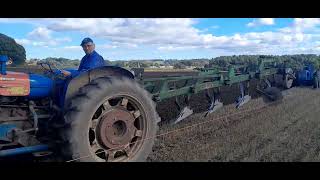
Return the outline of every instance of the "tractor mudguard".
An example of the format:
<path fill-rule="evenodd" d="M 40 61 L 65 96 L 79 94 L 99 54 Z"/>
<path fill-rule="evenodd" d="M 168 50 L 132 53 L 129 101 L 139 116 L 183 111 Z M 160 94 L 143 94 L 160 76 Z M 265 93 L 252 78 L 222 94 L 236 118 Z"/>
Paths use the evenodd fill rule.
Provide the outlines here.
<path fill-rule="evenodd" d="M 68 85 L 67 90 L 65 96 L 65 100 L 64 105 L 68 104 L 70 99 L 71 98 L 77 93 L 80 87 L 82 87 L 90 82 L 95 79 L 102 77 L 118 76 L 118 77 L 122 76 L 127 77 L 131 79 L 134 79 L 134 75 L 129 71 L 123 68 L 114 66 L 104 66 L 97 68 L 93 69 L 81 73 L 77 76 L 71 79 Z"/>

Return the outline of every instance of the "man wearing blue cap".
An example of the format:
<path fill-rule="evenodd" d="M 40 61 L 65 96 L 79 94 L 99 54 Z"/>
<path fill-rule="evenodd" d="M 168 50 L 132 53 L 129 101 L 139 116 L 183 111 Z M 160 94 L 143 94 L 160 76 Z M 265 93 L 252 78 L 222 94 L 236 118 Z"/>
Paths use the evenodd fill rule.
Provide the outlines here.
<path fill-rule="evenodd" d="M 57 82 L 57 87 L 60 88 L 59 92 L 61 92 L 60 105 L 61 106 L 63 106 L 66 92 L 68 85 L 73 76 L 77 76 L 79 73 L 95 68 L 107 65 L 104 60 L 103 57 L 98 54 L 95 50 L 95 45 L 92 40 L 93 39 L 88 38 L 84 38 L 81 44 L 82 47 L 86 55 L 83 57 L 80 63 L 78 70 L 73 70 L 72 74 L 70 71 L 64 70 L 60 70 L 63 75 L 67 78 L 58 83 Z M 64 82 L 66 81 L 67 83 Z"/>
<path fill-rule="evenodd" d="M 95 50 L 95 44 L 94 44 L 92 39 L 90 38 L 84 38 L 81 44 L 81 45 L 83 49 L 86 54 L 82 59 L 79 66 L 78 71 L 86 71 L 97 67 L 104 66 L 106 65 L 104 60 L 102 56 L 98 54 Z M 70 72 L 66 71 L 63 70 L 62 72 L 65 76 L 69 76 L 70 74 Z"/>

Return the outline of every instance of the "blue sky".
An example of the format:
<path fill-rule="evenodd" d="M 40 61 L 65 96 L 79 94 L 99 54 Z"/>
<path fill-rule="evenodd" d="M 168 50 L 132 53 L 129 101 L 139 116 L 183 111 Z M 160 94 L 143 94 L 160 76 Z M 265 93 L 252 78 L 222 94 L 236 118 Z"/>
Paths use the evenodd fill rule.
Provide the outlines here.
<path fill-rule="evenodd" d="M 81 59 L 84 54 L 79 44 L 84 37 L 91 37 L 95 42 L 97 52 L 101 54 L 105 59 L 112 60 L 145 59 L 152 59 L 156 58 L 167 59 L 211 58 L 223 55 L 256 54 L 272 54 L 276 55 L 289 54 L 319 54 L 320 50 L 320 36 L 318 35 L 320 30 L 320 20 L 316 18 L 303 19 L 299 18 L 202 18 L 154 19 L 150 18 L 144 19 L 101 19 L 87 18 L 89 19 L 69 18 L 38 18 L 34 19 L 28 18 L 20 19 L 0 18 L 0 32 L 13 38 L 26 49 L 27 59 L 33 58 L 62 57 L 73 59 Z"/>

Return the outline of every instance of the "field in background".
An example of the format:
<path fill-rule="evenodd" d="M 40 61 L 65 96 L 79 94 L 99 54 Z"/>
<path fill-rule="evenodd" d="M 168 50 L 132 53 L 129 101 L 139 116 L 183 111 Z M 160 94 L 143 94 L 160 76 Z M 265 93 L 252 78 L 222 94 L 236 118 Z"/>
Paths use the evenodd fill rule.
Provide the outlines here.
<path fill-rule="evenodd" d="M 157 68 L 159 69 L 155 68 L 145 68 L 144 71 L 147 72 L 195 72 L 195 70 L 189 69 L 171 69 Z"/>
<path fill-rule="evenodd" d="M 41 66 L 18 66 L 16 67 L 7 67 L 7 69 L 11 71 L 28 72 L 37 72 L 41 70 L 42 70 Z M 144 71 L 147 72 L 195 72 L 195 70 L 189 69 L 172 69 L 156 68 L 144 68 Z M 77 67 L 67 67 L 70 68 L 79 68 Z M 129 69 L 131 68 L 127 68 L 125 69 Z M 65 66 L 64 68 L 66 68 Z"/>

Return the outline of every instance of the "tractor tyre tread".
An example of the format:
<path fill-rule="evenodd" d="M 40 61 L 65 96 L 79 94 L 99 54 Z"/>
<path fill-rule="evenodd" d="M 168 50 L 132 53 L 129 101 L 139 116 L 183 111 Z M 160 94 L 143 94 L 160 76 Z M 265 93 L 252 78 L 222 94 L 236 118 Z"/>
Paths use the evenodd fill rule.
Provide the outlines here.
<path fill-rule="evenodd" d="M 66 160 L 84 161 L 95 162 L 96 160 L 89 152 L 88 142 L 84 142 L 86 134 L 83 130 L 88 125 L 88 118 L 85 117 L 93 114 L 96 109 L 91 107 L 97 107 L 97 103 L 100 103 L 104 97 L 111 96 L 115 93 L 121 92 L 130 94 L 139 100 L 144 108 L 144 110 L 147 115 L 147 120 L 152 122 L 147 124 L 148 128 L 147 137 L 154 137 L 158 129 L 158 123 L 161 119 L 156 111 L 156 106 L 152 99 L 150 94 L 137 83 L 127 78 L 121 77 L 111 77 L 109 78 L 99 78 L 86 85 L 79 89 L 79 95 L 75 95 L 71 100 L 68 106 L 69 108 L 65 114 L 64 119 L 64 125 L 59 133 L 62 140 L 61 147 L 61 153 Z M 154 139 L 150 140 L 146 140 L 142 145 L 143 146 L 136 156 L 129 161 L 145 161 L 152 149 L 154 143 Z"/>

